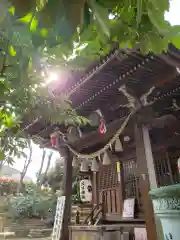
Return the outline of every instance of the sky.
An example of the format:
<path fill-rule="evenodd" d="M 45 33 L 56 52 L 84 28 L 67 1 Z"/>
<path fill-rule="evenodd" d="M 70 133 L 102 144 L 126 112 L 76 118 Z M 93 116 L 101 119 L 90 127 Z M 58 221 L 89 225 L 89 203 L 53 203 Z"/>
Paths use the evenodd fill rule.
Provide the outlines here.
<path fill-rule="evenodd" d="M 42 149 L 41 149 L 36 145 L 34 143 L 33 148 L 33 154 L 32 159 L 33 159 L 31 164 L 29 167 L 26 175 L 33 179 L 34 181 L 36 178 L 36 174 L 38 171 L 40 167 L 42 156 Z M 165 15 L 166 20 L 168 20 L 171 24 L 172 25 L 180 25 L 180 0 L 172 0 L 171 3 L 170 7 L 170 11 L 167 13 Z M 23 161 L 22 159 L 18 159 L 14 165 L 14 166 L 16 169 L 21 170 L 23 166 Z M 59 156 L 60 155 L 56 152 L 54 152 L 51 163 L 51 166 L 53 166 L 56 160 Z M 47 157 L 45 160 L 44 169 L 47 163 Z M 48 150 L 47 151 L 48 153 Z"/>
<path fill-rule="evenodd" d="M 168 13 L 165 14 L 166 20 L 168 20 L 171 24 L 172 25 L 180 25 L 180 12 L 179 14 L 180 8 L 180 0 L 172 0 L 170 5 L 170 9 Z"/>

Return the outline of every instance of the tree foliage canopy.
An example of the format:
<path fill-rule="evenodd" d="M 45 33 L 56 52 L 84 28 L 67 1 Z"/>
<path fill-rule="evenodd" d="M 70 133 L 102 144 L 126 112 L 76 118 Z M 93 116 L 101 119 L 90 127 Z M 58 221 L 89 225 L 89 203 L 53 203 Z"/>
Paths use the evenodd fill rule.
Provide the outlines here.
<path fill-rule="evenodd" d="M 1 24 L 10 25 L 10 29 L 13 29 L 13 34 L 9 32 L 9 36 L 13 41 L 13 46 L 9 49 L 12 55 L 15 54 L 17 45 L 23 45 L 26 49 L 30 49 L 33 51 L 38 49 L 39 54 L 48 57 L 50 61 L 54 62 L 53 56 L 56 56 L 55 62 L 69 64 L 75 62 L 79 64 L 84 62 L 84 58 L 93 59 L 108 52 L 113 42 L 119 42 L 120 47 L 131 47 L 139 43 L 142 51 L 145 52 L 149 51 L 160 52 L 167 49 L 169 41 L 179 47 L 180 43 L 180 38 L 179 34 L 180 30 L 179 26 L 172 27 L 164 18 L 164 13 L 169 10 L 170 0 L 112 0 L 79 0 L 75 1 L 71 0 L 29 0 L 28 2 L 21 0 L 9 0 L 10 6 L 6 3 L 8 12 L 4 17 Z M 74 56 L 79 56 L 81 57 L 71 62 Z M 88 45 L 85 50 L 85 44 Z M 6 0 L 1 1 L 6 2 Z"/>

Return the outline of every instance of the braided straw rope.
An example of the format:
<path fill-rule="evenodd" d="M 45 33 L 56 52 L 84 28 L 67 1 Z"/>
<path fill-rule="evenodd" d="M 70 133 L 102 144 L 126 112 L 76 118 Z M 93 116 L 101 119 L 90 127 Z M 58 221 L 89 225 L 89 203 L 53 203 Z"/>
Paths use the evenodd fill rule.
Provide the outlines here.
<path fill-rule="evenodd" d="M 69 149 L 77 158 L 86 159 L 90 159 L 98 157 L 112 146 L 114 142 L 118 139 L 119 136 L 123 131 L 127 125 L 130 119 L 135 112 L 136 111 L 132 111 L 127 117 L 124 121 L 121 126 L 117 131 L 116 133 L 106 145 L 101 149 L 93 153 L 89 154 L 83 154 L 79 153 L 70 146 L 71 145 L 65 144 Z"/>

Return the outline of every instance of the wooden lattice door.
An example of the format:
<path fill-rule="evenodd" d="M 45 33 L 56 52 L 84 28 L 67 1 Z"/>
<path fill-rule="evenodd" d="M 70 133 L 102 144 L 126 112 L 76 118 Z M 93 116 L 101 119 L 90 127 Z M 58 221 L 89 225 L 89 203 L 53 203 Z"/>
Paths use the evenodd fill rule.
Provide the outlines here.
<path fill-rule="evenodd" d="M 158 151 L 154 153 L 154 159 L 156 174 L 158 185 L 158 187 L 170 185 L 180 183 L 180 176 L 178 172 L 177 163 L 177 161 L 180 155 L 180 151 L 179 150 L 176 150 L 172 151 Z"/>
<path fill-rule="evenodd" d="M 102 203 L 103 203 L 105 213 L 107 214 L 120 213 L 121 211 L 121 206 L 120 189 L 120 185 L 118 181 L 118 178 L 116 168 L 116 163 L 113 163 L 113 164 L 105 166 L 106 165 L 102 165 L 100 170 L 99 173 L 99 181 L 98 188 L 99 202 Z"/>

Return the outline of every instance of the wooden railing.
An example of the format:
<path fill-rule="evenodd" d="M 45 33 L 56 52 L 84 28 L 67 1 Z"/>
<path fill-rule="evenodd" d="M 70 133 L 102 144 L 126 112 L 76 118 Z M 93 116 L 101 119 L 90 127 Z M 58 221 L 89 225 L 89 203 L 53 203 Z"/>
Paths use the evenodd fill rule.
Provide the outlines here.
<path fill-rule="evenodd" d="M 83 225 L 97 225 L 98 223 L 101 219 L 103 215 L 103 205 L 101 204 L 97 204 L 99 205 L 95 205 L 92 210 L 88 215 L 82 224 Z"/>
<path fill-rule="evenodd" d="M 93 205 L 92 207 L 92 205 L 86 206 L 82 205 L 78 206 L 73 205 L 72 208 L 71 221 L 71 225 L 77 225 L 82 224 L 87 217 L 90 213 L 92 210 Z"/>

